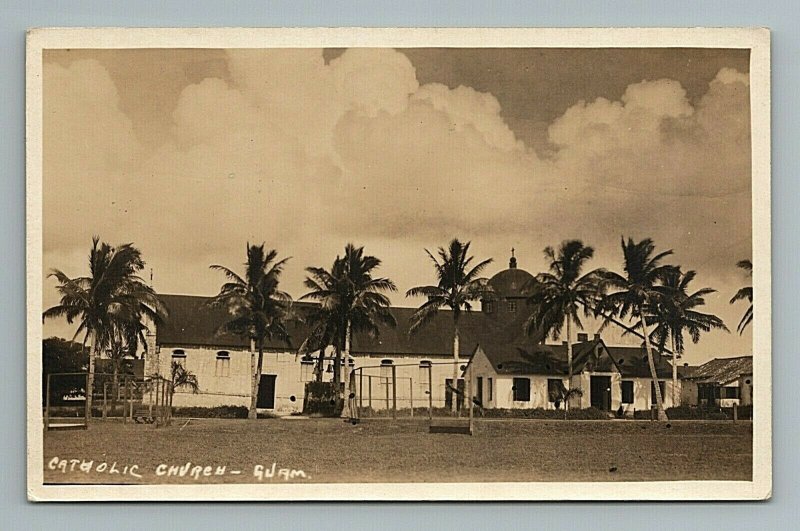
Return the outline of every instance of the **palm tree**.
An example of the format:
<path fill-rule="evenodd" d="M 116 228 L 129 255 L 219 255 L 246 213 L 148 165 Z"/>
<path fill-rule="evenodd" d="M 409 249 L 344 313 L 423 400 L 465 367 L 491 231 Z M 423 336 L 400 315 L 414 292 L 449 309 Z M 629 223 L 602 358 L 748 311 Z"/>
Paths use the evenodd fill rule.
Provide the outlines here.
<path fill-rule="evenodd" d="M 229 333 L 250 339 L 251 360 L 251 399 L 247 419 L 257 419 L 257 397 L 263 364 L 264 341 L 276 338 L 289 342 L 289 335 L 286 324 L 292 317 L 292 300 L 290 295 L 278 289 L 280 277 L 288 258 L 277 260 L 277 250 L 265 251 L 265 244 L 253 245 L 247 243 L 247 259 L 244 278 L 228 268 L 220 265 L 211 265 L 210 268 L 224 273 L 228 281 L 221 286 L 219 294 L 211 300 L 210 305 L 226 308 L 231 318 L 220 326 L 218 333 Z"/>
<path fill-rule="evenodd" d="M 671 343 L 672 359 L 672 403 L 674 408 L 677 404 L 677 356 L 684 354 L 684 334 L 686 331 L 694 344 L 698 343 L 702 332 L 708 332 L 715 329 L 729 331 L 721 319 L 713 314 L 700 313 L 696 309 L 705 305 L 704 296 L 717 292 L 711 288 L 703 288 L 690 294 L 689 285 L 696 276 L 696 272 L 692 270 L 683 273 L 677 268 L 668 272 L 663 278 L 660 285 L 654 288 L 658 294 L 647 312 L 647 322 L 655 326 L 650 337 L 662 352 L 668 339 Z"/>
<path fill-rule="evenodd" d="M 301 298 L 319 302 L 322 310 L 317 326 L 317 333 L 329 343 L 333 343 L 336 354 L 334 365 L 334 381 L 338 393 L 343 393 L 343 387 L 339 385 L 341 362 L 345 360 L 345 383 L 350 381 L 350 351 L 353 333 L 365 333 L 372 337 L 379 335 L 381 325 L 396 326 L 396 321 L 390 310 L 390 301 L 384 293 L 396 291 L 396 286 L 389 278 L 373 278 L 373 273 L 381 264 L 381 260 L 373 256 L 364 254 L 364 248 L 348 243 L 343 256 L 337 256 L 330 271 L 317 267 L 305 268 L 309 275 L 305 280 L 305 285 L 310 291 Z"/>
<path fill-rule="evenodd" d="M 527 333 L 548 335 L 557 340 L 566 326 L 568 381 L 568 387 L 572 386 L 573 369 L 572 332 L 572 323 L 582 330 L 583 326 L 578 311 L 580 306 L 584 315 L 588 317 L 596 305 L 600 292 L 600 281 L 598 269 L 581 275 L 585 263 L 593 257 L 594 249 L 579 240 L 569 240 L 561 243 L 557 252 L 549 246 L 544 249 L 545 256 L 549 262 L 550 273 L 541 273 L 537 275 L 533 292 L 527 303 L 533 307 L 533 312 L 526 322 L 525 327 Z M 564 405 L 568 409 L 569 401 Z"/>
<path fill-rule="evenodd" d="M 740 288 L 730 301 L 730 305 L 738 301 L 745 299 L 750 302 L 750 305 L 745 312 L 737 328 L 740 335 L 741 335 L 747 326 L 751 324 L 753 317 L 753 290 L 752 285 Z M 738 267 L 746 271 L 748 277 L 752 278 L 752 272 L 753 268 L 751 260 L 742 260 L 736 263 Z"/>
<path fill-rule="evenodd" d="M 491 263 L 492 259 L 483 260 L 470 269 L 474 256 L 468 256 L 470 242 L 463 243 L 454 238 L 450 243 L 448 249 L 438 248 L 438 259 L 429 250 L 424 249 L 436 269 L 437 285 L 420 286 L 409 289 L 405 296 L 423 296 L 427 299 L 412 316 L 409 333 L 414 334 L 432 320 L 443 307 L 450 308 L 453 321 L 453 394 L 457 393 L 459 374 L 459 321 L 462 311 L 471 312 L 473 302 L 493 298 L 494 294 L 486 279 L 478 276 Z M 454 413 L 457 409 L 457 400 L 453 399 L 451 407 Z"/>
<path fill-rule="evenodd" d="M 61 295 L 60 303 L 43 312 L 43 320 L 48 318 L 65 317 L 68 323 L 79 322 L 73 339 L 83 334 L 83 345 L 90 343 L 88 378 L 86 394 L 87 411 L 91 413 L 95 365 L 100 352 L 110 345 L 115 331 L 121 327 L 136 327 L 144 317 L 158 324 L 166 314 L 166 310 L 150 286 L 138 275 L 145 265 L 139 250 L 129 243 L 113 247 L 105 242 L 101 243 L 95 235 L 89 257 L 90 276 L 71 278 L 60 270 L 54 268 L 49 276 L 56 278 L 59 283 L 57 289 Z"/>
<path fill-rule="evenodd" d="M 173 403 L 174 390 L 181 387 L 188 387 L 192 393 L 196 394 L 200 390 L 198 381 L 196 375 L 186 369 L 180 362 L 173 360 L 171 364 L 171 386 L 169 394 L 169 410 L 171 411 Z"/>
<path fill-rule="evenodd" d="M 657 404 L 659 420 L 667 420 L 660 389 L 650 341 L 650 332 L 647 316 L 649 307 L 659 295 L 657 287 L 669 274 L 675 270 L 675 266 L 661 264 L 662 260 L 674 252 L 670 250 L 655 254 L 655 245 L 650 237 L 635 243 L 631 237 L 626 241 L 622 237 L 621 242 L 623 257 L 624 275 L 608 271 L 601 271 L 603 296 L 597 309 L 597 313 L 606 315 L 603 326 L 610 322 L 609 318 L 614 316 L 624 319 L 630 317 L 638 320 L 644 339 L 648 363 Z"/>

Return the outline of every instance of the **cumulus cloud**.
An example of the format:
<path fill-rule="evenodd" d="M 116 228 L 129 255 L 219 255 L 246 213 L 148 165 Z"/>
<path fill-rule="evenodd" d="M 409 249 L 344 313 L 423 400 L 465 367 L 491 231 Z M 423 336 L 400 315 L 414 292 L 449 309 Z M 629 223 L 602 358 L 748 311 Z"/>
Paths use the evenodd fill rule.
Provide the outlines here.
<path fill-rule="evenodd" d="M 496 97 L 469 87 L 418 83 L 413 65 L 401 52 L 385 49 L 354 49 L 326 63 L 320 50 L 228 50 L 228 78 L 211 77 L 185 87 L 174 110 L 167 142 L 155 149 L 143 150 L 119 104 L 114 82 L 99 63 L 45 64 L 45 266 L 83 272 L 83 256 L 93 232 L 112 242 L 136 241 L 156 271 L 156 287 L 168 292 L 211 293 L 221 280 L 207 270 L 209 263 L 240 264 L 245 241 L 263 241 L 294 257 L 286 273 L 287 290 L 300 296 L 305 265 L 327 265 L 347 240 L 369 245 L 369 250 L 385 259 L 384 271 L 404 290 L 432 276 L 421 248 L 441 245 L 454 235 L 474 241 L 476 253 L 504 260 L 512 244 L 521 252 L 521 264 L 534 272 L 542 268 L 541 248 L 576 236 L 597 247 L 597 265 L 617 267 L 619 235 L 652 236 L 661 247 L 675 247 L 680 263 L 703 271 L 700 281 L 731 292 L 741 280 L 732 264 L 750 254 L 750 140 L 748 76 L 724 67 L 701 99 L 692 104 L 680 84 L 668 78 L 631 84 L 617 102 L 604 98 L 576 103 L 548 126 L 551 154 L 544 160 L 517 138 L 504 119 Z M 736 315 L 721 296 L 714 307 L 732 322 Z"/>

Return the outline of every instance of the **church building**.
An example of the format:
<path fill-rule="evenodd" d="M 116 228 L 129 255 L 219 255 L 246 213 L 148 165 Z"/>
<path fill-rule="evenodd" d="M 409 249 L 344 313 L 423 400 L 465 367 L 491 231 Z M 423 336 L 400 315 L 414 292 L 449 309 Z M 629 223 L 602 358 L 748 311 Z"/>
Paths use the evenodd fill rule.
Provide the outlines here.
<path fill-rule="evenodd" d="M 473 372 L 474 396 L 486 408 L 555 408 L 554 391 L 559 380 L 563 386 L 583 389 L 580 407 L 596 407 L 607 411 L 645 409 L 654 403 L 645 354 L 641 347 L 608 347 L 599 336 L 580 334 L 574 347 L 573 382 L 567 385 L 566 344 L 548 345 L 524 332 L 524 324 L 530 314 L 527 302 L 535 277 L 517 266 L 517 260 L 512 255 L 508 268 L 495 274 L 489 281 L 497 296 L 494 301 L 484 301 L 480 309 L 462 314 L 459 321 L 460 341 L 458 390 L 465 390 L 463 376 L 467 367 Z M 450 407 L 453 399 L 463 408 L 463 393 L 452 394 L 453 362 L 453 320 L 450 312 L 444 310 L 413 336 L 408 333 L 410 318 L 416 308 L 391 307 L 397 327 L 382 327 L 377 338 L 355 334 L 351 348 L 351 369 L 355 369 L 360 405 L 375 409 L 396 408 Z M 172 361 L 177 361 L 197 376 L 200 393 L 176 389 L 174 407 L 195 406 L 250 405 L 250 356 L 248 339 L 216 332 L 228 316 L 224 309 L 208 307 L 211 297 L 180 295 L 159 295 L 170 313 L 148 338 L 144 373 L 168 375 Z M 314 379 L 314 358 L 298 356 L 297 349 L 308 336 L 309 328 L 299 321 L 289 325 L 290 342 L 271 340 L 265 344 L 261 382 L 258 392 L 258 408 L 284 415 L 302 411 L 305 384 Z M 671 364 L 658 358 L 659 383 L 667 407 L 671 406 Z M 332 362 L 326 361 L 324 380 L 329 381 L 333 370 Z"/>

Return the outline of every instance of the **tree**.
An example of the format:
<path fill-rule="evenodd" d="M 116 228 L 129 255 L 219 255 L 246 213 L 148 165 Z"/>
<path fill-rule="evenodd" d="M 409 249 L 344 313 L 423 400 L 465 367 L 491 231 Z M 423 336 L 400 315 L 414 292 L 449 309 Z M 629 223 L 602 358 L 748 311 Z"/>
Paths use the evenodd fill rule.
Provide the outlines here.
<path fill-rule="evenodd" d="M 594 249 L 579 240 L 569 240 L 561 243 L 557 251 L 552 247 L 546 247 L 543 252 L 549 263 L 550 273 L 541 273 L 536 276 L 536 283 L 527 303 L 533 307 L 532 313 L 524 325 L 528 334 L 542 334 L 558 339 L 561 335 L 563 328 L 566 327 L 567 350 L 568 387 L 572 387 L 573 367 L 572 335 L 571 328 L 574 323 L 581 331 L 583 327 L 579 313 L 579 305 L 584 316 L 590 316 L 600 294 L 600 277 L 598 269 L 581 275 L 585 263 L 593 257 Z M 569 402 L 564 406 L 568 408 Z"/>
<path fill-rule="evenodd" d="M 305 268 L 309 275 L 305 280 L 306 287 L 311 290 L 301 298 L 319 302 L 321 309 L 315 332 L 322 342 L 332 343 L 336 352 L 334 363 L 334 381 L 338 393 L 343 393 L 343 387 L 339 385 L 342 360 L 345 360 L 345 381 L 349 383 L 350 369 L 350 351 L 353 333 L 365 333 L 372 337 L 379 336 L 381 325 L 396 327 L 396 321 L 390 310 L 390 302 L 385 293 L 396 291 L 396 286 L 389 278 L 373 278 L 374 271 L 381 265 L 381 260 L 373 256 L 365 255 L 363 247 L 356 247 L 351 243 L 347 243 L 344 254 L 336 257 L 330 271 L 317 267 Z"/>
<path fill-rule="evenodd" d="M 79 373 L 87 370 L 88 362 L 88 356 L 85 349 L 81 343 L 70 341 L 55 337 L 42 340 L 42 388 L 43 406 L 46 401 L 47 374 L 70 373 Z M 85 393 L 84 388 L 86 384 L 85 378 L 77 374 L 69 376 L 66 375 L 51 379 L 51 398 L 60 398 L 67 395 L 76 396 Z"/>
<path fill-rule="evenodd" d="M 229 333 L 249 339 L 251 358 L 251 398 L 248 413 L 248 419 L 257 419 L 257 397 L 263 364 L 264 341 L 275 338 L 289 342 L 289 335 L 286 324 L 292 317 L 292 299 L 288 294 L 278 289 L 281 274 L 288 258 L 277 260 L 277 250 L 265 251 L 265 244 L 253 245 L 248 243 L 246 248 L 247 258 L 244 278 L 228 268 L 220 265 L 211 265 L 210 268 L 224 273 L 228 281 L 221 286 L 219 294 L 210 301 L 211 306 L 226 308 L 230 318 L 220 326 L 216 333 Z"/>
<path fill-rule="evenodd" d="M 470 242 L 462 243 L 457 239 L 453 239 L 446 250 L 442 246 L 438 250 L 438 259 L 429 250 L 424 249 L 434 265 L 437 281 L 437 285 L 420 286 L 409 289 L 405 296 L 422 296 L 427 299 L 412 315 L 409 330 L 410 335 L 416 333 L 434 318 L 442 308 L 450 308 L 453 320 L 453 391 L 454 395 L 458 392 L 459 366 L 459 321 L 462 311 L 470 312 L 475 301 L 495 298 L 487 279 L 479 276 L 484 269 L 491 263 L 492 259 L 483 260 L 470 269 L 474 256 L 468 256 Z M 457 409 L 457 400 L 453 399 L 451 408 L 454 413 Z"/>
<path fill-rule="evenodd" d="M 667 272 L 662 280 L 661 285 L 653 287 L 657 294 L 653 299 L 648 310 L 647 322 L 655 326 L 651 333 L 651 339 L 663 353 L 667 340 L 671 342 L 672 360 L 672 405 L 677 406 L 677 356 L 684 354 L 684 333 L 688 333 L 693 343 L 698 343 L 702 333 L 716 329 L 729 331 L 720 318 L 712 314 L 701 313 L 696 309 L 705 305 L 704 296 L 717 292 L 711 288 L 703 288 L 690 294 L 689 285 L 696 276 L 696 272 L 692 270 L 683 273 L 677 268 Z"/>
<path fill-rule="evenodd" d="M 660 389 L 650 341 L 650 333 L 647 315 L 650 306 L 659 295 L 657 287 L 672 272 L 676 270 L 675 266 L 661 264 L 662 260 L 674 252 L 670 250 L 655 254 L 655 245 L 650 237 L 635 243 L 631 237 L 626 242 L 623 237 L 621 240 L 624 274 L 601 270 L 603 296 L 597 309 L 598 314 L 606 314 L 603 327 L 610 322 L 608 317 L 616 316 L 622 319 L 630 318 L 638 319 L 645 344 L 648 363 L 655 393 L 659 420 L 667 420 Z"/>
<path fill-rule="evenodd" d="M 730 299 L 730 304 L 733 304 L 740 300 L 747 300 L 750 304 L 743 316 L 737 327 L 737 330 L 741 336 L 748 325 L 752 324 L 753 314 L 753 287 L 751 285 L 740 288 L 734 296 Z M 751 260 L 742 260 L 737 263 L 738 267 L 746 271 L 748 277 L 752 279 L 752 272 L 753 268 Z"/>
<path fill-rule="evenodd" d="M 77 320 L 78 326 L 73 339 L 83 335 L 83 344 L 90 343 L 89 365 L 88 370 L 87 411 L 91 411 L 95 366 L 99 353 L 110 345 L 116 327 L 134 325 L 146 318 L 155 323 L 161 322 L 167 311 L 150 286 L 138 275 L 145 265 L 139 250 L 129 243 L 113 247 L 106 243 L 100 243 L 98 237 L 94 237 L 89 257 L 90 276 L 70 278 L 62 271 L 54 269 L 49 276 L 56 278 L 59 283 L 57 289 L 61 295 L 60 303 L 43 312 L 43 319 L 64 317 L 70 325 Z"/>
<path fill-rule="evenodd" d="M 343 334 L 339 332 L 339 321 L 334 310 L 320 305 L 310 309 L 305 316 L 304 321 L 310 328 L 309 334 L 298 349 L 298 356 L 309 356 L 313 352 L 319 352 L 314 371 L 315 381 L 322 382 L 324 370 L 325 350 L 328 346 L 333 346 L 335 352 L 340 353 L 343 346 Z M 338 383 L 338 369 L 334 374 L 334 379 Z M 324 282 L 319 278 L 315 278 L 316 282 Z"/>
<path fill-rule="evenodd" d="M 174 390 L 183 387 L 187 387 L 194 394 L 198 393 L 200 389 L 196 375 L 186 369 L 180 362 L 173 360 L 171 364 L 171 386 L 169 394 L 169 407 L 171 411 L 173 403 Z"/>

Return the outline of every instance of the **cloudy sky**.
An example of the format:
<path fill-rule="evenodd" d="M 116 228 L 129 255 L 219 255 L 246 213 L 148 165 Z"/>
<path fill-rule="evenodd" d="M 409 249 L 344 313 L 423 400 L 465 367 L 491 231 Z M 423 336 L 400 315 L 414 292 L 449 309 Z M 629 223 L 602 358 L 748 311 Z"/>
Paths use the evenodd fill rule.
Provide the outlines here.
<path fill-rule="evenodd" d="M 44 53 L 44 268 L 60 268 L 72 276 L 85 275 L 92 234 L 111 243 L 133 242 L 142 249 L 158 292 L 214 295 L 223 279 L 207 267 L 216 262 L 236 268 L 243 262 L 246 242 L 265 242 L 290 259 L 283 288 L 299 298 L 306 265 L 328 266 L 349 240 L 383 259 L 382 273 L 396 281 L 401 292 L 434 279 L 423 249 L 444 245 L 454 236 L 471 241 L 474 255 L 494 258 L 489 275 L 505 268 L 513 245 L 521 267 L 535 274 L 546 267 L 541 249 L 575 237 L 597 249 L 592 266 L 621 270 L 620 236 L 653 237 L 659 249 L 675 249 L 674 263 L 698 271 L 695 288 L 710 286 L 720 291 L 708 299 L 708 311 L 719 314 L 734 331 L 745 306 L 726 302 L 746 280 L 734 263 L 751 255 L 749 56 L 747 50 L 649 49 L 442 49 L 255 50 L 57 50 Z M 751 333 L 710 333 L 686 354 L 689 362 L 751 353 Z M 44 307 L 58 302 L 53 279 L 44 280 Z M 64 324 L 47 323 L 44 334 L 70 335 Z M 396 305 L 417 305 L 399 294 L 393 298 Z"/>

